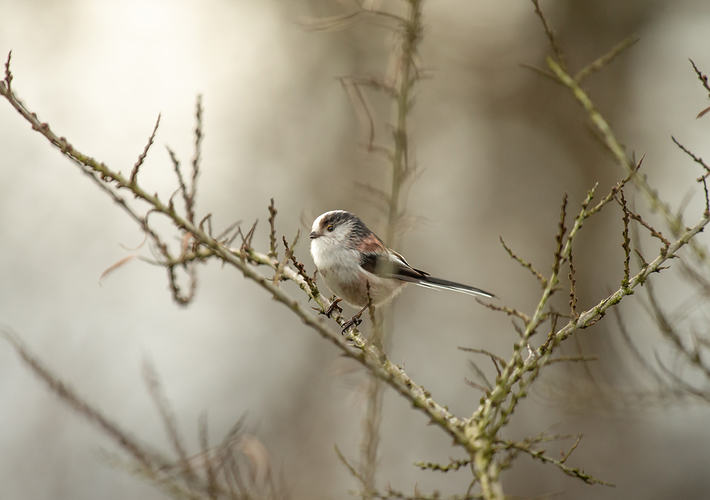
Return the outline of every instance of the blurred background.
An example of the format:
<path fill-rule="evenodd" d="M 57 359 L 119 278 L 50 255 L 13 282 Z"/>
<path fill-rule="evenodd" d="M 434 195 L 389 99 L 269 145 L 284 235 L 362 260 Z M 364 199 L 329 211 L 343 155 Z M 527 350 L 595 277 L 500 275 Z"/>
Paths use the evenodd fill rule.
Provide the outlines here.
<path fill-rule="evenodd" d="M 389 165 L 364 151 L 356 113 L 336 77 L 384 72 L 394 40 L 387 30 L 364 22 L 338 33 L 307 33 L 295 20 L 346 13 L 353 5 L 327 0 L 61 0 L 0 0 L 0 59 L 12 50 L 13 88 L 27 105 L 78 149 L 125 173 L 131 170 L 161 112 L 157 142 L 140 174 L 143 184 L 167 197 L 176 187 L 165 144 L 187 165 L 191 159 L 196 95 L 203 94 L 205 140 L 197 206 L 199 214 L 212 213 L 216 229 L 241 219 L 247 227 L 259 218 L 255 247 L 267 250 L 267 206 L 272 196 L 278 209 L 277 232 L 291 240 L 298 228 L 326 210 L 345 209 L 358 213 L 373 229 L 382 228 L 384 216 L 360 183 L 388 189 Z M 140 374 L 144 358 L 153 360 L 191 452 L 198 452 L 198 418 L 206 413 L 214 443 L 246 412 L 248 431 L 264 444 L 294 499 L 343 498 L 358 485 L 334 456 L 335 443 L 349 459 L 358 460 L 364 402 L 364 373 L 233 269 L 200 265 L 197 299 L 184 309 L 171 301 L 165 270 L 134 260 L 99 283 L 100 275 L 144 240 L 136 224 L 2 101 L 0 105 L 0 323 L 11 329 L 64 380 L 138 439 L 166 453 L 171 449 Z M 439 0 L 424 3 L 426 31 L 420 55 L 432 78 L 419 83 L 411 124 L 413 156 L 420 174 L 409 190 L 407 206 L 415 220 L 398 247 L 415 267 L 492 291 L 506 304 L 531 313 L 539 298 L 538 284 L 504 252 L 498 237 L 545 273 L 549 272 L 562 194 L 569 193 L 572 213 L 596 181 L 604 193 L 623 173 L 598 146 L 580 111 L 561 87 L 520 66 L 543 65 L 549 46 L 531 2 Z M 507 494 L 529 497 L 548 494 L 577 499 L 707 498 L 710 439 L 708 406 L 633 397 L 647 386 L 619 336 L 616 320 L 611 318 L 580 334 L 573 349 L 603 358 L 594 365 L 550 368 L 518 410 L 505 436 L 518 439 L 544 431 L 585 434 L 569 463 L 618 487 L 588 486 L 523 457 L 504 476 Z M 578 69 L 635 33 L 642 40 L 585 85 L 628 149 L 646 155 L 642 169 L 674 208 L 692 188 L 697 193 L 688 206 L 688 225 L 700 218 L 705 203 L 694 181 L 700 171 L 671 143 L 671 134 L 700 156 L 709 156 L 710 117 L 694 119 L 708 100 L 687 59 L 710 73 L 710 2 L 698 0 L 581 0 L 541 4 L 562 39 L 571 66 Z M 101 460 L 101 450 L 116 451 L 114 444 L 61 403 L 24 365 L 8 343 L 0 343 L 0 497 L 16 499 L 164 499 L 162 492 Z M 471 415 L 481 395 L 463 382 L 473 375 L 461 346 L 487 349 L 508 359 L 517 336 L 508 319 L 475 304 L 466 296 L 409 288 L 396 303 L 392 358 L 459 416 Z M 414 488 L 463 494 L 470 474 L 420 472 L 412 463 L 463 458 L 448 438 L 392 391 L 386 391 L 379 482 L 409 492 Z M 590 307 L 618 285 L 622 271 L 620 211 L 612 207 L 585 227 L 575 254 L 581 307 Z M 636 297 L 621 307 L 624 324 L 645 356 L 667 349 Z M 670 305 L 684 303 L 692 293 L 670 272 L 657 277 L 658 291 Z M 382 140 L 388 140 L 389 102 L 372 94 Z M 305 237 L 296 248 L 296 256 L 313 270 Z M 566 308 L 566 292 L 560 292 L 559 308 Z M 646 210 L 640 196 L 635 209 Z"/>

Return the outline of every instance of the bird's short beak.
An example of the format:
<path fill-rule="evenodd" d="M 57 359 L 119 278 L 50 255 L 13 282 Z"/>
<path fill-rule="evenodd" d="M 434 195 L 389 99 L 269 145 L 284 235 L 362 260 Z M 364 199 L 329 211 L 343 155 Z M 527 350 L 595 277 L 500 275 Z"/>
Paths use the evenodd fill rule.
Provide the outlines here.
<path fill-rule="evenodd" d="M 311 239 L 315 239 L 320 236 L 314 231 L 313 231 L 309 234 L 309 238 Z"/>

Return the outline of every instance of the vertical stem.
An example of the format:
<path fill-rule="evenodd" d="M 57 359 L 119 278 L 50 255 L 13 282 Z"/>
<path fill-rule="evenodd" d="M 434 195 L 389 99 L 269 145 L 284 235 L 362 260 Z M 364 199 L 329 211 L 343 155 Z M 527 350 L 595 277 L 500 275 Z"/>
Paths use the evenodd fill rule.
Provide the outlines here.
<path fill-rule="evenodd" d="M 396 246 L 397 228 L 401 212 L 400 201 L 403 185 L 409 170 L 409 148 L 407 121 L 410 108 L 410 97 L 413 86 L 418 79 L 414 66 L 414 57 L 421 35 L 421 0 L 407 0 L 409 10 L 407 19 L 401 23 L 401 49 L 395 106 L 396 122 L 393 134 L 394 150 L 390 157 L 391 161 L 392 171 L 385 242 L 390 247 Z M 363 499 L 373 498 L 376 491 L 376 476 L 382 414 L 382 401 L 384 385 L 379 379 L 373 378 L 369 381 L 367 407 L 364 423 L 364 433 L 361 450 L 362 455 L 361 473 L 364 485 Z M 389 350 L 391 308 L 376 321 L 374 311 L 371 315 L 373 328 L 372 342 L 385 352 Z"/>
<path fill-rule="evenodd" d="M 389 210 L 385 242 L 389 246 L 395 246 L 397 225 L 400 214 L 400 198 L 403 182 L 409 169 L 409 161 L 407 119 L 410 108 L 410 96 L 412 89 L 418 78 L 416 74 L 413 75 L 414 58 L 421 35 L 421 0 L 408 0 L 409 6 L 409 14 L 407 20 L 399 27 L 402 31 L 402 44 L 396 104 L 396 127 L 393 134 L 394 138 L 395 149 L 391 157 L 392 169 L 391 191 L 389 201 Z"/>
<path fill-rule="evenodd" d="M 373 499 L 377 490 L 376 485 L 376 477 L 378 462 L 378 451 L 380 440 L 380 427 L 382 419 L 382 412 L 384 385 L 381 380 L 371 376 L 368 381 L 367 392 L 367 404 L 365 416 L 363 422 L 363 437 L 361 445 L 362 462 L 360 472 L 364 485 L 363 499 Z M 385 330 L 383 314 L 377 315 L 373 307 L 369 311 L 372 327 L 371 342 L 384 352 L 383 341 L 390 339 Z"/>
<path fill-rule="evenodd" d="M 363 498 L 373 498 L 376 491 L 376 475 L 378 463 L 378 451 L 380 440 L 380 435 L 379 431 L 382 418 L 382 399 L 384 384 L 378 379 L 371 377 L 369 381 L 368 390 L 368 407 L 364 422 L 366 431 L 363 437 L 362 450 L 364 461 L 361 473 L 365 487 Z"/>
<path fill-rule="evenodd" d="M 489 450 L 483 449 L 479 449 L 474 455 L 474 465 L 476 478 L 478 479 L 482 495 L 485 500 L 502 500 L 505 498 L 499 478 L 499 470 L 497 465 L 494 461 L 492 455 Z"/>
<path fill-rule="evenodd" d="M 385 386 L 380 379 L 369 377 L 367 391 L 367 406 L 363 424 L 364 433 L 361 447 L 362 459 L 361 474 L 364 486 L 363 499 L 373 499 L 376 492 L 376 476 L 378 464 L 378 451 L 380 440 L 380 427 L 382 418 L 383 395 Z M 381 342 L 383 335 L 382 321 L 375 321 L 375 312 L 371 316 L 373 327 L 373 340 L 381 349 Z"/>

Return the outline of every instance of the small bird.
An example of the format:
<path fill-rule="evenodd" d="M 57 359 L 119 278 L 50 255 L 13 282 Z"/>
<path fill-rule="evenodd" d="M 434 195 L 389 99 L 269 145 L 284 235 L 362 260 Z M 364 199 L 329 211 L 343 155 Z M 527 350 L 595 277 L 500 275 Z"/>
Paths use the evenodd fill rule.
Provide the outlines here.
<path fill-rule="evenodd" d="M 327 311 L 328 316 L 341 299 L 352 306 L 363 308 L 344 327 L 343 331 L 358 323 L 361 315 L 369 305 L 376 306 L 389 302 L 409 283 L 431 288 L 451 290 L 467 294 L 493 298 L 493 294 L 474 287 L 433 277 L 423 271 L 411 267 L 401 255 L 387 247 L 380 238 L 369 229 L 357 215 L 341 210 L 336 210 L 324 213 L 315 219 L 309 236 L 311 240 L 311 252 L 316 268 L 329 290 L 338 297 Z"/>

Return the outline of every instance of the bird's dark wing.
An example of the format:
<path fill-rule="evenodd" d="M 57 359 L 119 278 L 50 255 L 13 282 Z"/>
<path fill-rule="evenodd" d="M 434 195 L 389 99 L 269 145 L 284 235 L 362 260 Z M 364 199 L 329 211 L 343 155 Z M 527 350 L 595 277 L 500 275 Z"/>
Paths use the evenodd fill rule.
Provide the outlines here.
<path fill-rule="evenodd" d="M 429 274 L 412 268 L 400 254 L 387 248 L 383 241 L 376 235 L 371 232 L 359 240 L 355 249 L 359 251 L 361 255 L 360 264 L 363 269 L 380 277 L 399 279 L 403 281 L 415 281 Z"/>
<path fill-rule="evenodd" d="M 365 270 L 378 276 L 392 279 L 396 279 L 407 282 L 417 283 L 429 276 L 427 273 L 413 268 L 397 253 L 390 251 L 390 255 L 379 253 L 362 253 L 360 265 Z"/>

